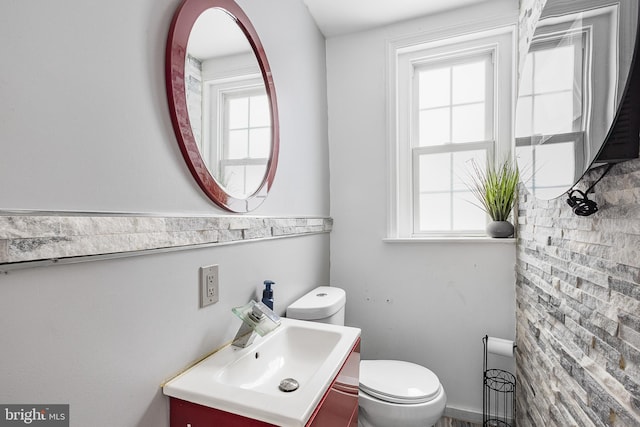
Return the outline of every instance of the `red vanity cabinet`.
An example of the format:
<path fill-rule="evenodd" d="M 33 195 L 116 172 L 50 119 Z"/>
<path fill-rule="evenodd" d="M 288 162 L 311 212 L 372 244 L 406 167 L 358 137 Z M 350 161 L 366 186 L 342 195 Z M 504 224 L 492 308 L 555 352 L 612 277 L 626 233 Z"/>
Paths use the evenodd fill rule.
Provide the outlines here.
<path fill-rule="evenodd" d="M 357 427 L 358 409 L 359 368 L 360 356 L 360 339 L 358 339 L 351 352 L 341 369 L 308 421 L 305 427 Z M 177 427 L 273 427 L 273 424 L 248 418 L 220 410 L 196 404 L 179 399 L 170 397 L 170 427 Z"/>
<path fill-rule="evenodd" d="M 360 365 L 360 339 L 358 339 L 349 356 L 320 403 L 305 426 L 309 427 L 357 427 L 358 417 L 359 363 Z"/>

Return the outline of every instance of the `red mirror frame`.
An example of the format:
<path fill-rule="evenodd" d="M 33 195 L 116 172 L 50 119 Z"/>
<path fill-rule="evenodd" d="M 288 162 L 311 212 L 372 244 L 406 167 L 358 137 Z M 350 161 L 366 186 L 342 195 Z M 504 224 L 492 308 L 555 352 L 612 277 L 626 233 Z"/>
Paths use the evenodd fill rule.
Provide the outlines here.
<path fill-rule="evenodd" d="M 266 198 L 274 179 L 278 161 L 279 143 L 279 129 L 278 114 L 275 90 L 271 70 L 262 44 L 255 29 L 247 16 L 233 0 L 184 0 L 173 17 L 167 41 L 165 63 L 166 85 L 170 113 L 174 129 L 180 149 L 191 173 L 200 187 L 211 200 L 227 211 L 243 213 L 256 209 Z M 216 8 L 224 11 L 232 17 L 249 41 L 260 67 L 269 101 L 272 125 L 271 130 L 271 154 L 263 180 L 259 188 L 249 197 L 242 199 L 231 196 L 225 190 L 212 176 L 202 158 L 192 131 L 187 108 L 185 86 L 185 65 L 188 39 L 195 22 L 202 12 L 211 8 Z"/>

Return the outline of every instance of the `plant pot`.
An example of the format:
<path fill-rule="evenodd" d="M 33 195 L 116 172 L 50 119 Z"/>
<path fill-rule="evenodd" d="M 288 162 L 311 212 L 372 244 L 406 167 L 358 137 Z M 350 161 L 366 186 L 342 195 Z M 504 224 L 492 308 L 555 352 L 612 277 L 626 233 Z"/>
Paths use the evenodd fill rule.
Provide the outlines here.
<path fill-rule="evenodd" d="M 487 225 L 486 230 L 487 235 L 493 238 L 508 238 L 514 234 L 514 226 L 508 221 L 492 221 Z"/>

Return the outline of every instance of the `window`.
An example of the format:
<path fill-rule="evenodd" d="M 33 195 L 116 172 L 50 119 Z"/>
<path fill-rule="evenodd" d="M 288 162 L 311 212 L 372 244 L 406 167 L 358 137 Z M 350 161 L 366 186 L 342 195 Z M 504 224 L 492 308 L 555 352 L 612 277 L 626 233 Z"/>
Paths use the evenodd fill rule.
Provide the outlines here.
<path fill-rule="evenodd" d="M 516 154 L 521 164 L 529 165 L 524 172 L 526 187 L 536 196 L 542 198 L 552 198 L 573 185 L 576 171 L 583 171 L 585 143 L 585 127 L 587 106 L 589 102 L 588 95 L 584 82 L 587 78 L 584 54 L 589 50 L 584 47 L 588 39 L 586 31 L 568 31 L 534 41 L 526 58 L 520 82 L 516 123 Z"/>
<path fill-rule="evenodd" d="M 511 49 L 513 34 L 512 29 L 501 29 L 492 33 L 476 34 L 433 44 L 409 45 L 396 48 L 392 59 L 395 73 L 390 73 L 395 80 L 391 95 L 395 103 L 391 120 L 393 147 L 390 151 L 391 169 L 390 237 L 468 236 L 484 235 L 487 217 L 467 187 L 473 162 L 482 167 L 495 160 L 509 155 L 512 138 L 510 122 L 513 66 Z"/>
<path fill-rule="evenodd" d="M 637 2 L 602 2 L 607 4 L 587 6 L 568 14 L 559 3 L 551 8 L 548 15 L 538 23 L 529 51 L 525 59 L 520 82 L 516 120 L 516 152 L 521 168 L 523 180 L 529 190 L 538 198 L 549 199 L 560 196 L 576 182 L 596 157 L 614 119 L 620 97 L 624 90 L 626 64 L 618 52 L 636 39 L 620 36 L 626 16 L 636 16 L 625 7 Z"/>
<path fill-rule="evenodd" d="M 225 188 L 228 193 L 239 198 L 245 198 L 258 188 L 263 179 L 271 149 L 270 109 L 266 92 L 261 80 L 256 83 L 253 78 L 249 80 L 228 82 L 221 84 L 214 81 L 207 82 L 205 102 L 206 121 L 204 129 L 205 141 L 223 140 L 223 144 L 207 144 L 202 148 L 211 170 L 216 170 L 216 178 Z M 213 151 L 211 147 L 218 147 Z"/>
<path fill-rule="evenodd" d="M 231 194 L 239 194 L 243 197 L 250 195 L 259 186 L 263 179 L 271 149 L 270 119 L 268 99 L 263 85 L 260 87 L 223 94 L 223 124 L 224 143 L 221 147 L 219 166 L 220 170 L 221 182 Z"/>
<path fill-rule="evenodd" d="M 473 196 L 464 183 L 466 166 L 473 160 L 482 168 L 493 153 L 493 69 L 492 52 L 473 53 L 459 57 L 439 59 L 432 62 L 414 64 L 414 84 L 415 104 L 413 110 L 412 166 L 414 197 L 414 234 L 430 233 L 471 232 L 484 229 L 485 215 L 482 210 L 473 205 Z"/>
<path fill-rule="evenodd" d="M 259 192 L 270 164 L 272 146 L 271 105 L 260 66 L 249 44 L 243 39 L 245 47 L 239 50 L 240 46 L 231 46 L 232 53 L 210 56 L 210 52 L 200 54 L 203 59 L 198 59 L 188 54 L 185 66 L 187 108 L 192 131 L 201 158 L 211 176 L 226 194 L 238 199 L 246 199 L 251 196 L 260 197 Z"/>

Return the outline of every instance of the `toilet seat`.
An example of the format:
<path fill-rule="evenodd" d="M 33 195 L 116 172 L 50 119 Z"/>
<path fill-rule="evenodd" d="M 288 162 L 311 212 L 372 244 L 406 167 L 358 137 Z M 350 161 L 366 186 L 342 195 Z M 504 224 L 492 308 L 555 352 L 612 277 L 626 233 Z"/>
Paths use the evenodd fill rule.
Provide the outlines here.
<path fill-rule="evenodd" d="M 409 362 L 393 360 L 363 360 L 360 364 L 360 390 L 374 397 L 387 402 L 401 404 L 415 404 L 428 402 L 434 399 L 439 394 L 441 387 L 438 377 L 430 370 L 422 366 Z"/>

